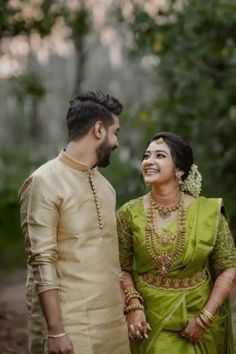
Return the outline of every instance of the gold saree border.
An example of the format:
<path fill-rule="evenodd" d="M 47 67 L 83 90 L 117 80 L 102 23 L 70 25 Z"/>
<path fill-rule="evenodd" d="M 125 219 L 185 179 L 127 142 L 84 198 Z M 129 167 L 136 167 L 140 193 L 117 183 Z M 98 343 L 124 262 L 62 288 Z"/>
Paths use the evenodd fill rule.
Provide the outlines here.
<path fill-rule="evenodd" d="M 141 275 L 141 278 L 144 283 L 149 286 L 155 288 L 166 290 L 178 291 L 183 290 L 189 290 L 194 289 L 201 285 L 207 280 L 209 279 L 209 274 L 206 268 L 205 268 L 201 271 L 197 272 L 194 276 L 190 277 L 182 278 L 173 278 L 165 276 L 158 274 L 152 274 L 148 272 Z"/>

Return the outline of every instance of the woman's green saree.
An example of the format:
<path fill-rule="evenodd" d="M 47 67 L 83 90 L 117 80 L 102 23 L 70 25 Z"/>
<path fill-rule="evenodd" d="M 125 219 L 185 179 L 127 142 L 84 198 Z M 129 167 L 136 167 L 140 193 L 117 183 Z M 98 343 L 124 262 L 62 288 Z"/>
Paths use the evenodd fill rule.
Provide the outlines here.
<path fill-rule="evenodd" d="M 145 242 L 146 217 L 143 204 L 143 198 L 139 198 L 126 203 L 118 212 L 118 231 L 121 267 L 125 271 L 132 272 L 136 288 L 144 299 L 146 318 L 152 329 L 148 339 L 131 343 L 131 354 L 233 354 L 233 345 L 230 307 L 227 301 L 216 315 L 216 319 L 212 327 L 207 329 L 199 343 L 193 344 L 180 336 L 180 332 L 187 323 L 188 318 L 195 317 L 202 309 L 208 298 L 212 288 L 214 274 L 217 274 L 225 269 L 235 267 L 236 263 L 235 250 L 232 237 L 226 220 L 221 211 L 222 203 L 221 199 L 209 199 L 200 196 L 187 208 L 186 221 L 186 232 L 185 249 L 181 256 L 174 261 L 165 278 L 161 277 L 154 261 L 148 253 Z M 162 231 L 170 231 L 174 233 L 176 229 L 176 222 L 172 222 L 168 227 L 162 229 Z"/>

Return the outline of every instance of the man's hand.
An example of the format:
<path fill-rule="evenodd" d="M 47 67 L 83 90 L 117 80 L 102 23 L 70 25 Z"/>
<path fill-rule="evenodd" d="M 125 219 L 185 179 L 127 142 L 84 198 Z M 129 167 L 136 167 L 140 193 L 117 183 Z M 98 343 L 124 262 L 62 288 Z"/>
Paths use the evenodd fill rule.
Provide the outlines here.
<path fill-rule="evenodd" d="M 48 341 L 48 348 L 49 354 L 74 354 L 73 346 L 71 341 L 68 335 L 65 335 L 65 336 L 57 338 L 49 338 Z"/>

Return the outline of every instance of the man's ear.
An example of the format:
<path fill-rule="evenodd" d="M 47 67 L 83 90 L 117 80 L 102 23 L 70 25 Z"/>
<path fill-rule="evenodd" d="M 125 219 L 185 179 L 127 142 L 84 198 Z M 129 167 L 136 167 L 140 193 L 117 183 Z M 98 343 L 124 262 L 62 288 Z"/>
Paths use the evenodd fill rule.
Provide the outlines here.
<path fill-rule="evenodd" d="M 103 138 L 105 134 L 106 131 L 104 125 L 102 121 L 97 121 L 94 126 L 94 133 L 96 138 L 99 139 Z"/>

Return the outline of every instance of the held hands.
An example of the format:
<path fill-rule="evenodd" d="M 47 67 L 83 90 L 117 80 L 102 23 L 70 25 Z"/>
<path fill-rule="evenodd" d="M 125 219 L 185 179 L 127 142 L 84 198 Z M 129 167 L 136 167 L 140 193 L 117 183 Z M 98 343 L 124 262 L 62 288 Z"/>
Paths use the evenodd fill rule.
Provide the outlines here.
<path fill-rule="evenodd" d="M 68 335 L 64 335 L 64 336 L 56 338 L 48 338 L 48 348 L 49 354 L 74 354 L 73 346 L 71 341 Z"/>
<path fill-rule="evenodd" d="M 200 327 L 195 318 L 192 318 L 191 320 L 190 318 L 185 328 L 182 330 L 181 335 L 183 337 L 195 344 L 196 343 L 200 340 L 204 332 L 204 329 Z"/>
<path fill-rule="evenodd" d="M 148 338 L 148 333 L 151 329 L 150 325 L 146 322 L 146 319 L 145 314 L 143 310 L 134 310 L 136 311 L 129 312 L 126 317 L 126 322 L 127 322 L 129 338 L 132 340 L 141 340 L 145 338 Z"/>

